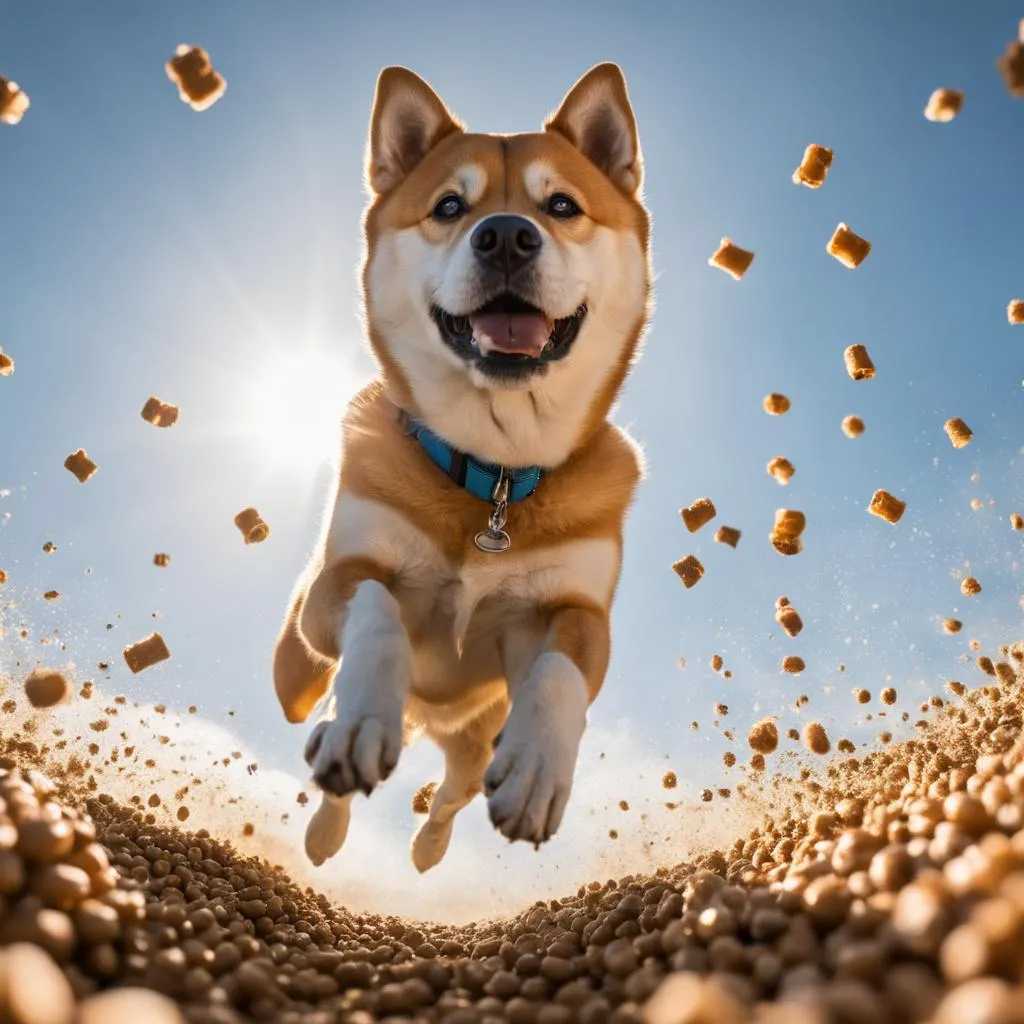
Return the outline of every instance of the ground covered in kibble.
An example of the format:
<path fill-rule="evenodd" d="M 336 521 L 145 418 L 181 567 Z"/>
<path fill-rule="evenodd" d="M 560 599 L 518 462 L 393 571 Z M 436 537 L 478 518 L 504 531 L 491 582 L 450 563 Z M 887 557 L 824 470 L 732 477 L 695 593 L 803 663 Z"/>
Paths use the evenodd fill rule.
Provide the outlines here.
<path fill-rule="evenodd" d="M 1010 1024 L 1024 1021 L 1024 740 L 1021 736 L 1024 645 L 1001 649 L 994 685 L 956 694 L 915 737 L 855 759 L 835 759 L 821 780 L 776 781 L 776 815 L 732 847 L 644 876 L 592 882 L 563 899 L 537 903 L 514 919 L 463 926 L 413 924 L 396 918 L 353 914 L 291 881 L 279 867 L 238 854 L 230 844 L 143 809 L 119 805 L 82 772 L 41 773 L 58 766 L 26 737 L 0 739 L 0 1019 L 21 1024 L 90 1024 L 264 1021 L 363 1024 L 376 1020 L 564 1024 L 737 1024 L 748 1021 L 794 1024 Z"/>

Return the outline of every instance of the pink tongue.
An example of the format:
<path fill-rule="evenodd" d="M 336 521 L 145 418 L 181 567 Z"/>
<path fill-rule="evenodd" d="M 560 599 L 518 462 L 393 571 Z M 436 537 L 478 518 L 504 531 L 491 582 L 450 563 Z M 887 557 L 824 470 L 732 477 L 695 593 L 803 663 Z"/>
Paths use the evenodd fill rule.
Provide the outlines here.
<path fill-rule="evenodd" d="M 549 338 L 551 327 L 545 317 L 538 313 L 495 313 L 470 316 L 470 322 L 473 333 L 483 354 L 495 351 L 511 354 L 522 354 L 536 358 L 540 356 Z"/>

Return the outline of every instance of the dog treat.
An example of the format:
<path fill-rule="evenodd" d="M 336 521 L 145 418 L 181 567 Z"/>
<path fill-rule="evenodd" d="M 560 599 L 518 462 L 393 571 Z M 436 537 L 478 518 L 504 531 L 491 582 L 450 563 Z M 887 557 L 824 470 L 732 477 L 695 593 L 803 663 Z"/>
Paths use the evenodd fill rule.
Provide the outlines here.
<path fill-rule="evenodd" d="M 895 704 L 897 700 L 897 691 L 892 687 L 887 687 L 881 691 L 880 696 L 881 703 L 888 706 Z"/>
<path fill-rule="evenodd" d="M 662 784 L 663 788 L 668 789 L 676 788 L 678 781 L 676 773 L 670 770 L 665 772 L 662 778 Z"/>
<path fill-rule="evenodd" d="M 689 507 L 680 509 L 680 513 L 689 532 L 695 533 L 716 516 L 716 510 L 712 501 L 707 497 L 696 500 Z"/>
<path fill-rule="evenodd" d="M 791 655 L 783 658 L 781 664 L 783 672 L 790 674 L 798 674 L 804 671 L 805 667 L 805 661 L 800 657 Z"/>
<path fill-rule="evenodd" d="M 155 396 L 151 396 L 144 405 L 141 414 L 146 421 L 158 427 L 165 428 L 173 426 L 177 421 L 180 411 L 179 407 L 165 402 Z"/>
<path fill-rule="evenodd" d="M 866 258 L 871 250 L 871 243 L 856 234 L 844 223 L 840 222 L 826 247 L 827 253 L 833 256 L 847 268 L 853 269 L 859 266 Z"/>
<path fill-rule="evenodd" d="M 721 670 L 724 664 L 723 659 L 720 654 L 714 654 L 711 659 L 711 666 L 714 671 L 717 672 Z"/>
<path fill-rule="evenodd" d="M 778 393 L 770 393 L 763 401 L 763 405 L 766 412 L 770 415 L 781 415 L 785 413 L 790 409 L 791 405 L 790 399 L 785 395 Z"/>
<path fill-rule="evenodd" d="M 876 370 L 874 365 L 868 354 L 866 347 L 861 344 L 854 344 L 846 348 L 844 352 L 844 361 L 849 376 L 856 381 L 871 379 L 875 376 Z"/>
<path fill-rule="evenodd" d="M 16 125 L 30 106 L 30 100 L 26 93 L 14 81 L 10 81 L 0 76 L 0 122 L 10 125 Z"/>
<path fill-rule="evenodd" d="M 795 510 L 779 509 L 775 513 L 774 526 L 769 538 L 773 546 L 778 553 L 785 556 L 795 555 L 802 551 L 801 535 L 806 525 L 806 518 L 803 513 Z"/>
<path fill-rule="evenodd" d="M 434 782 L 429 782 L 419 789 L 414 796 L 412 802 L 412 809 L 414 814 L 425 814 L 429 813 L 432 801 L 438 787 L 438 783 Z"/>
<path fill-rule="evenodd" d="M 57 551 L 57 545 L 51 541 L 46 541 L 42 546 L 41 550 L 45 553 L 53 553 Z"/>
<path fill-rule="evenodd" d="M 853 415 L 848 415 L 842 421 L 841 427 L 845 435 L 850 438 L 854 438 L 859 436 L 865 431 L 865 425 L 863 421 L 860 417 Z"/>
<path fill-rule="evenodd" d="M 961 448 L 966 446 L 971 440 L 973 436 L 973 432 L 963 420 L 959 418 L 954 418 L 946 421 L 944 425 L 944 429 L 954 448 Z"/>
<path fill-rule="evenodd" d="M 88 481 L 98 468 L 97 464 L 90 459 L 84 450 L 80 448 L 65 459 L 64 467 L 74 475 L 81 484 Z"/>
<path fill-rule="evenodd" d="M 6 583 L 8 578 L 6 571 L 0 569 L 0 584 Z"/>
<path fill-rule="evenodd" d="M 1024 98 L 1024 20 L 1022 20 L 1018 40 L 1009 43 L 1003 56 L 997 59 L 996 64 L 1003 78 L 1006 88 L 1014 98 Z"/>
<path fill-rule="evenodd" d="M 759 754 L 770 754 L 777 749 L 779 738 L 777 726 L 774 720 L 768 717 L 756 723 L 751 729 L 748 735 L 748 745 Z"/>
<path fill-rule="evenodd" d="M 830 752 L 831 744 L 827 732 L 819 722 L 810 722 L 804 726 L 802 734 L 803 744 L 813 753 L 822 756 Z"/>
<path fill-rule="evenodd" d="M 168 553 L 156 553 L 153 557 L 153 565 L 160 567 L 166 567 L 170 564 L 171 557 Z"/>
<path fill-rule="evenodd" d="M 43 593 L 44 600 L 51 601 L 58 600 L 60 597 L 60 593 L 56 590 L 48 590 Z"/>
<path fill-rule="evenodd" d="M 175 57 L 166 62 L 165 67 L 168 78 L 178 87 L 181 100 L 191 106 L 193 110 L 200 111 L 206 110 L 222 96 L 226 88 L 226 80 L 212 67 L 208 53 L 200 47 L 182 44 L 177 47 Z"/>
<path fill-rule="evenodd" d="M 871 699 L 871 692 L 863 688 L 859 688 L 853 691 L 855 698 L 859 704 L 865 704 L 869 703 Z"/>
<path fill-rule="evenodd" d="M 675 562 L 672 567 L 684 584 L 687 589 L 692 588 L 704 575 L 704 566 L 692 553 Z"/>
<path fill-rule="evenodd" d="M 962 91 L 946 88 L 939 88 L 932 92 L 923 113 L 928 121 L 945 123 L 953 120 L 957 115 L 962 107 L 964 96 Z"/>
<path fill-rule="evenodd" d="M 709 260 L 709 265 L 719 268 L 729 274 L 737 281 L 741 279 L 749 268 L 755 256 L 753 252 L 745 250 L 737 246 L 728 237 L 723 237 L 719 247 Z"/>
<path fill-rule="evenodd" d="M 719 527 L 714 537 L 715 542 L 729 545 L 733 548 L 737 547 L 741 534 L 741 530 L 724 525 Z"/>
<path fill-rule="evenodd" d="M 11 376 L 13 374 L 15 365 L 13 359 L 7 355 L 0 348 L 0 376 L 7 377 Z"/>
<path fill-rule="evenodd" d="M 1011 529 L 1014 531 L 1019 531 L 1024 530 L 1024 515 L 1015 512 L 1010 514 L 1009 518 Z"/>
<path fill-rule="evenodd" d="M 907 504 L 883 489 L 877 489 L 872 497 L 868 509 L 870 513 L 892 524 L 897 523 L 903 515 Z"/>
<path fill-rule="evenodd" d="M 795 637 L 801 632 L 803 625 L 802 620 L 796 609 L 788 601 L 783 605 L 777 605 L 775 616 L 777 622 L 783 629 L 789 637 Z"/>
<path fill-rule="evenodd" d="M 63 674 L 56 671 L 44 669 L 37 669 L 26 678 L 23 685 L 26 696 L 33 707 L 41 709 L 50 707 L 65 702 L 70 698 L 71 690 L 70 684 Z"/>
<path fill-rule="evenodd" d="M 242 533 L 246 544 L 261 543 L 269 536 L 270 529 L 255 508 L 249 507 L 238 513 L 234 518 L 235 524 Z"/>
<path fill-rule="evenodd" d="M 959 632 L 962 628 L 962 622 L 959 620 L 949 618 L 944 621 L 943 626 L 945 632 L 951 635 Z"/>
<path fill-rule="evenodd" d="M 780 485 L 785 486 L 795 473 L 795 468 L 789 460 L 781 456 L 777 456 L 768 462 L 766 467 L 767 473 L 773 477 Z"/>
<path fill-rule="evenodd" d="M 966 596 L 975 596 L 982 591 L 982 587 L 979 581 L 973 577 L 966 577 L 961 583 L 960 589 L 962 594 Z"/>
<path fill-rule="evenodd" d="M 811 144 L 806 147 L 800 164 L 793 173 L 792 180 L 794 184 L 801 184 L 813 189 L 818 189 L 824 183 L 833 160 L 833 151 L 827 147 Z"/>
<path fill-rule="evenodd" d="M 1024 299 L 1012 299 L 1008 305 L 1007 310 L 1007 317 L 1009 324 L 1014 325 L 1024 324 Z"/>
<path fill-rule="evenodd" d="M 162 661 L 169 659 L 171 655 L 162 636 L 156 632 L 140 641 L 126 647 L 123 652 L 124 658 L 131 671 L 136 674 Z"/>

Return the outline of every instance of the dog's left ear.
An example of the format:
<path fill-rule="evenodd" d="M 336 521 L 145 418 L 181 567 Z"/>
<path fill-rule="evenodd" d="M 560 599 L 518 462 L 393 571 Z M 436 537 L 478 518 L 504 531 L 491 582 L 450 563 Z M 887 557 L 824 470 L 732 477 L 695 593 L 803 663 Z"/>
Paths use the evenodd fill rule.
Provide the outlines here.
<path fill-rule="evenodd" d="M 557 132 L 565 137 L 625 192 L 634 194 L 641 188 L 643 169 L 636 124 L 622 70 L 615 63 L 603 63 L 591 68 L 570 90 L 555 113 L 545 121 L 545 130 Z"/>
<path fill-rule="evenodd" d="M 373 192 L 379 195 L 392 191 L 444 137 L 464 129 L 428 84 L 412 71 L 399 66 L 382 69 L 377 81 L 371 118 L 366 160 L 367 183 Z"/>

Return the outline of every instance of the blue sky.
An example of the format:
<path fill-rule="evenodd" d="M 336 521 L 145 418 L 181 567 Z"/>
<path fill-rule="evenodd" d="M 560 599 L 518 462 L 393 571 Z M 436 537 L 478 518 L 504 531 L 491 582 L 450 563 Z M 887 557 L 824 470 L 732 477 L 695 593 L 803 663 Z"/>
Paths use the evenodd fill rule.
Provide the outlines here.
<path fill-rule="evenodd" d="M 307 731 L 283 724 L 269 680 L 271 648 L 290 588 L 313 542 L 327 489 L 336 409 L 373 370 L 361 349 L 357 281 L 363 145 L 375 77 L 384 64 L 412 66 L 474 130 L 533 131 L 579 75 L 601 59 L 622 64 L 639 121 L 653 222 L 658 305 L 644 354 L 616 416 L 645 446 L 650 470 L 627 528 L 625 569 L 615 609 L 613 668 L 590 718 L 598 737 L 628 736 L 638 755 L 670 762 L 689 801 L 705 786 L 736 784 L 718 765 L 729 744 L 711 725 L 715 701 L 726 701 L 740 741 L 754 718 L 777 712 L 786 727 L 817 717 L 837 736 L 873 737 L 849 689 L 896 684 L 906 711 L 953 678 L 979 682 L 978 669 L 961 661 L 974 637 L 988 650 L 1022 634 L 1024 534 L 1009 532 L 1008 513 L 1024 510 L 1024 329 L 1006 325 L 1006 302 L 1024 294 L 1019 179 L 1024 160 L 1024 104 L 1008 95 L 993 63 L 1018 30 L 1017 3 L 687 3 L 575 4 L 245 2 L 108 3 L 3 4 L 0 73 L 25 88 L 33 104 L 18 127 L 0 126 L 1 347 L 17 361 L 14 377 L 0 379 L 0 566 L 9 573 L 7 626 L 28 623 L 34 639 L 7 647 L 5 664 L 74 659 L 83 678 L 110 660 L 109 689 L 146 701 L 199 705 L 208 720 L 232 727 L 267 766 L 304 777 L 300 753 Z M 181 103 L 162 66 L 179 42 L 202 44 L 229 83 L 224 99 L 199 115 Z M 438 763 L 423 751 L 409 759 L 373 812 L 360 801 L 355 820 L 413 827 L 407 799 Z M 132 678 L 119 650 L 154 628 L 153 612 L 174 655 L 171 662 Z M 775 508 L 806 512 L 805 553 L 781 559 L 766 541 Z M 794 186 L 789 177 L 810 141 L 833 147 L 836 160 L 820 192 Z M 873 242 L 872 255 L 852 273 L 823 252 L 839 220 Z M 572 819 L 547 851 L 513 854 L 527 873 L 570 862 L 583 841 Z M 739 284 L 706 264 L 725 234 L 757 255 Z M 921 116 L 931 90 L 944 85 L 965 91 L 963 113 L 948 125 Z M 231 519 L 245 505 L 257 505 L 273 529 L 266 544 L 245 548 Z M 500 848 L 477 805 L 455 835 L 486 860 Z M 159 432 L 138 417 L 150 393 L 182 406 L 179 425 Z M 864 511 L 877 486 L 909 502 L 904 520 L 892 527 Z M 854 383 L 843 371 L 842 351 L 864 342 L 879 370 L 875 381 Z M 720 518 L 691 538 L 677 508 L 707 494 Z M 788 593 L 806 624 L 792 642 L 774 627 L 774 598 Z M 66 454 L 83 445 L 102 468 L 84 487 L 61 467 Z M 706 577 L 687 592 L 668 567 L 691 550 L 705 561 Z M 954 452 L 941 425 L 960 415 L 976 433 L 970 447 Z M 773 455 L 791 458 L 798 472 L 784 490 L 764 472 Z M 791 397 L 791 413 L 769 419 L 760 402 L 772 390 Z M 744 530 L 737 551 L 710 542 L 721 522 Z M 850 441 L 838 426 L 848 412 L 864 417 L 867 433 Z M 808 662 L 803 677 L 782 677 L 778 662 L 792 652 Z M 985 590 L 963 599 L 957 581 L 968 563 Z M 578 786 L 596 774 L 597 741 L 584 749 Z M 272 441 L 273 433 L 314 439 L 302 452 Z M 58 627 L 68 651 L 37 646 L 39 637 Z M 943 636 L 940 621 L 953 614 L 966 624 L 959 637 Z M 724 681 L 707 664 L 719 652 L 734 676 Z M 172 553 L 169 569 L 151 565 L 156 550 Z M 812 698 L 800 716 L 789 707 L 800 692 Z"/>

